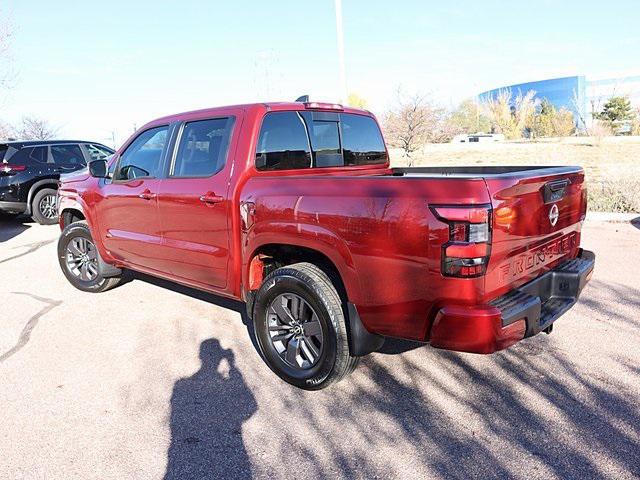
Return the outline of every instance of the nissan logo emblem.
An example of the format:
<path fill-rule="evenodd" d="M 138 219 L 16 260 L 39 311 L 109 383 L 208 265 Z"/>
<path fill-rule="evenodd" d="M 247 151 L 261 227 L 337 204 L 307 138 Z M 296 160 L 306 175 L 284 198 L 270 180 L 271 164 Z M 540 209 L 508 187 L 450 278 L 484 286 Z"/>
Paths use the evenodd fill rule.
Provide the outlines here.
<path fill-rule="evenodd" d="M 557 205 L 558 204 L 553 204 L 549 212 L 549 220 L 552 226 L 555 226 L 558 220 L 559 216 L 559 211 Z"/>

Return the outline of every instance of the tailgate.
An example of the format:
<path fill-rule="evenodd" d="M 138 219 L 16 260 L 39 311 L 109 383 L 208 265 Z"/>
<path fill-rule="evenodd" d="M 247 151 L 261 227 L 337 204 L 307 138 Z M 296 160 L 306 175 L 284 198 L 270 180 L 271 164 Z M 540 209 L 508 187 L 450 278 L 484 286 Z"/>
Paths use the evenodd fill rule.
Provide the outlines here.
<path fill-rule="evenodd" d="M 562 261 L 577 256 L 580 242 L 580 232 L 586 209 L 586 190 L 584 186 L 584 173 L 581 167 L 550 167 L 541 169 L 485 177 L 493 208 L 493 226 L 491 254 L 485 279 L 485 298 L 492 299 L 509 291 L 539 276 L 557 265 Z"/>

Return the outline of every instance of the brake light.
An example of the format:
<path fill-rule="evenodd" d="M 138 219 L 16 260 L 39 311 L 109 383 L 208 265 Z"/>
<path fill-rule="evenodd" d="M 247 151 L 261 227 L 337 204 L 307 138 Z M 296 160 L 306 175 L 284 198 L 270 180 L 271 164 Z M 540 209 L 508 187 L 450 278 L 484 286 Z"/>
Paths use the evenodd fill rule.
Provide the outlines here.
<path fill-rule="evenodd" d="M 0 164 L 0 172 L 10 174 L 22 171 L 26 170 L 26 166 L 24 165 L 1 164 Z"/>
<path fill-rule="evenodd" d="M 305 108 L 310 109 L 336 110 L 340 111 L 344 110 L 343 106 L 339 104 L 328 103 L 316 102 L 305 102 L 304 104 Z"/>
<path fill-rule="evenodd" d="M 489 219 L 492 208 L 488 205 L 480 206 L 458 207 L 441 207 L 435 206 L 431 208 L 437 218 L 449 225 L 449 238 L 442 248 L 442 274 L 446 276 L 467 278 L 480 276 L 485 274 L 490 252 L 490 242 L 491 236 Z"/>

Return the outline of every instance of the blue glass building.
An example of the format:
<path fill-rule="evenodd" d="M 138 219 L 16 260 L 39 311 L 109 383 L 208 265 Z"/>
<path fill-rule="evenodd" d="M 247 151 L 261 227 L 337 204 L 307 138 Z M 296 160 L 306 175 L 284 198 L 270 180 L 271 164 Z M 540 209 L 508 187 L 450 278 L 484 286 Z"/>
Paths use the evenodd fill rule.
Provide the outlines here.
<path fill-rule="evenodd" d="M 592 123 L 593 114 L 600 111 L 608 99 L 615 95 L 627 96 L 635 106 L 640 106 L 640 75 L 634 75 L 628 76 L 595 80 L 588 80 L 583 76 L 574 76 L 542 80 L 506 86 L 487 91 L 477 95 L 480 102 L 496 98 L 501 91 L 510 91 L 514 100 L 519 95 L 526 95 L 530 90 L 535 92 L 534 99 L 541 102 L 545 98 L 557 108 L 564 108 L 573 112 L 578 128 L 588 127 Z"/>
<path fill-rule="evenodd" d="M 511 85 L 495 89 L 479 94 L 478 98 L 481 102 L 490 99 L 494 99 L 502 91 L 510 91 L 513 99 L 519 95 L 526 95 L 530 90 L 535 92 L 534 99 L 541 101 L 545 98 L 558 109 L 563 108 L 573 112 L 576 117 L 582 112 L 586 112 L 587 103 L 586 92 L 586 82 L 584 76 L 572 76 Z"/>

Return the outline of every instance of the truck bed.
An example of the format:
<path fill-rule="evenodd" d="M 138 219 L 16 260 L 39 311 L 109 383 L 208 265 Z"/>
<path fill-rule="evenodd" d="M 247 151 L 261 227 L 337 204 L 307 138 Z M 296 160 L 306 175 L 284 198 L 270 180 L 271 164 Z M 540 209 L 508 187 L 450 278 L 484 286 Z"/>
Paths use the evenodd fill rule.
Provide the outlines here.
<path fill-rule="evenodd" d="M 565 174 L 574 173 L 580 171 L 580 167 L 570 166 L 454 166 L 452 167 L 446 166 L 440 167 L 416 167 L 392 168 L 392 176 L 411 177 L 446 177 L 469 178 L 485 178 L 508 177 L 527 175 L 544 175 Z"/>

